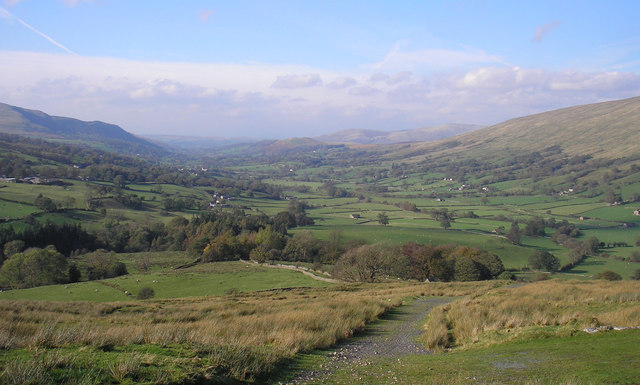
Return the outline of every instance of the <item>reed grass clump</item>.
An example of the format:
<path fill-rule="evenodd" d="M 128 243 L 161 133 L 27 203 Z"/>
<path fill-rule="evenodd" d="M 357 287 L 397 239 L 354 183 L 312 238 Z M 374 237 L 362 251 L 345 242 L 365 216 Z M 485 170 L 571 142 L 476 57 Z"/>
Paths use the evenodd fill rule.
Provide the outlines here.
<path fill-rule="evenodd" d="M 441 349 L 453 347 L 464 347 L 477 343 L 488 345 L 524 335 L 534 335 L 538 333 L 572 333 L 583 328 L 605 325 L 634 327 L 640 325 L 640 282 L 594 282 L 549 280 L 528 284 L 520 287 L 495 289 L 481 296 L 469 297 L 433 310 L 425 326 L 424 341 L 430 349 Z"/>

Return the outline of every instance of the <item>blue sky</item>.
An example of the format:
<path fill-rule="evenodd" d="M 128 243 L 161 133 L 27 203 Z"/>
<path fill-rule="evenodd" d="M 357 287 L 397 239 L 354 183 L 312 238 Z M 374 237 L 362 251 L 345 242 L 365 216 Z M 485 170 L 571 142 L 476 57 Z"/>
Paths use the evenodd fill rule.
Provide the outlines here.
<path fill-rule="evenodd" d="M 564 1 L 250 1 L 0 0 L 0 102 L 41 110 L 51 114 L 111 122 L 137 134 L 161 134 L 269 137 L 312 136 L 348 128 L 389 130 L 406 129 L 450 123 L 494 124 L 511 118 L 552 109 L 640 95 L 640 1 Z"/>

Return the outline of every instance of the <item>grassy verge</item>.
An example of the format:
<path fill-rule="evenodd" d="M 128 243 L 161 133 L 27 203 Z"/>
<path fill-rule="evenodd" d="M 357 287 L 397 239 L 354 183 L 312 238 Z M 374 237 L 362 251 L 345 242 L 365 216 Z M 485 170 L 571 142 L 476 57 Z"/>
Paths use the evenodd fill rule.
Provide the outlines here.
<path fill-rule="evenodd" d="M 573 336 L 553 338 L 521 339 L 493 346 L 433 355 L 408 355 L 395 360 L 384 360 L 373 358 L 360 365 L 354 365 L 339 371 L 320 381 L 308 383 L 337 384 L 355 383 L 380 384 L 445 384 L 449 385 L 466 384 L 568 384 L 635 384 L 640 376 L 640 329 L 627 331 L 614 331 L 590 335 L 581 332 Z"/>

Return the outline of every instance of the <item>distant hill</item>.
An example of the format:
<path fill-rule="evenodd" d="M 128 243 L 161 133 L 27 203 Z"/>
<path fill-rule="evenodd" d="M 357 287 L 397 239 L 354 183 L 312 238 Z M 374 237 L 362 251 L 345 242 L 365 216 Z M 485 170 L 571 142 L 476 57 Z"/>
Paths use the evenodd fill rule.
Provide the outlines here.
<path fill-rule="evenodd" d="M 259 142 L 261 139 L 251 138 L 239 138 L 217 137 L 182 136 L 172 135 L 147 135 L 143 137 L 152 142 L 158 143 L 162 145 L 184 149 L 209 149 L 233 145 Z"/>
<path fill-rule="evenodd" d="M 87 145 L 107 150 L 134 155 L 138 154 L 157 155 L 165 151 L 161 146 L 134 135 L 124 130 L 119 126 L 98 121 L 88 122 L 66 117 L 52 116 L 37 110 L 31 110 L 0 103 L 0 132 L 20 135 Z"/>
<path fill-rule="evenodd" d="M 388 131 L 384 131 L 357 129 L 352 129 L 344 130 L 316 137 L 314 139 L 327 143 L 362 144 L 392 144 L 414 142 L 425 142 L 442 139 L 450 137 L 481 128 L 482 126 L 477 125 L 459 124 L 446 124 L 434 127 L 426 127 L 410 130 Z"/>
<path fill-rule="evenodd" d="M 299 138 L 295 137 L 293 138 L 278 140 L 264 140 L 252 143 L 240 143 L 218 148 L 217 151 L 218 154 L 243 154 L 253 156 L 275 156 L 277 157 L 304 153 L 308 153 L 336 148 L 343 148 L 345 145 L 332 145 L 310 138 Z"/>

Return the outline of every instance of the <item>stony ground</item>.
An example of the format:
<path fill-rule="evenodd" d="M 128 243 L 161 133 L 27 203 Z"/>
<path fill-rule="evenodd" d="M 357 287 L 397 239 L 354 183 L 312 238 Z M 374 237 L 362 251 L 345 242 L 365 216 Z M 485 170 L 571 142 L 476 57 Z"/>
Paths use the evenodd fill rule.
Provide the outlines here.
<path fill-rule="evenodd" d="M 422 345 L 415 342 L 418 336 L 423 333 L 421 323 L 431 308 L 447 303 L 450 299 L 442 298 L 417 299 L 410 304 L 400 307 L 385 315 L 381 321 L 369 326 L 363 334 L 354 338 L 339 346 L 336 350 L 326 353 L 328 360 L 321 367 L 299 373 L 287 384 L 322 384 L 324 379 L 336 370 L 371 365 L 371 359 L 381 357 L 388 359 L 395 359 L 407 354 L 432 354 Z"/>

